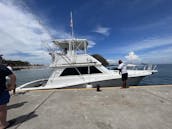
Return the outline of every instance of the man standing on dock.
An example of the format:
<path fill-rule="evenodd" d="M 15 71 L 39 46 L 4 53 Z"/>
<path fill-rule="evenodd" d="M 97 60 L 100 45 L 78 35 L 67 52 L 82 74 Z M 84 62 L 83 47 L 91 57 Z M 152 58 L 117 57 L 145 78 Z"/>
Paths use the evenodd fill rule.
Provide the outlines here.
<path fill-rule="evenodd" d="M 121 61 L 123 60 L 119 60 L 118 62 L 119 66 L 118 67 L 120 74 L 122 74 L 122 81 L 123 83 L 121 88 L 128 88 L 127 85 L 128 74 L 126 65 Z"/>
<path fill-rule="evenodd" d="M 6 120 L 7 116 L 7 103 L 9 102 L 10 98 L 10 96 L 9 91 L 13 90 L 15 87 L 16 81 L 16 77 L 6 66 L 1 64 L 2 62 L 1 57 L 0 62 L 0 129 L 4 129 L 8 127 L 12 124 L 11 122 L 7 122 Z M 10 79 L 10 81 L 7 87 L 6 85 L 6 77 L 7 75 Z"/>

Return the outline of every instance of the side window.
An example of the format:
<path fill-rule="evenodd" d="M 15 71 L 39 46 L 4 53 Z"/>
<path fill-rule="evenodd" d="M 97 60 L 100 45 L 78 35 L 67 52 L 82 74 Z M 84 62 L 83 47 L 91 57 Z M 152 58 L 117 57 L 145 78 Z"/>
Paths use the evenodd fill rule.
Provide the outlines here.
<path fill-rule="evenodd" d="M 76 75 L 83 74 L 88 74 L 89 68 L 87 67 L 78 67 L 76 68 L 66 68 L 62 73 L 60 76 Z M 97 67 L 91 66 L 90 66 L 90 74 L 101 73 L 103 73 L 96 68 Z"/>
<path fill-rule="evenodd" d="M 82 74 L 88 74 L 88 67 L 78 67 L 79 72 Z"/>
<path fill-rule="evenodd" d="M 90 68 L 90 74 L 99 73 L 103 73 L 96 68 L 97 67 L 92 66 Z"/>
<path fill-rule="evenodd" d="M 79 75 L 79 74 L 76 70 L 75 68 L 66 68 L 62 73 L 60 76 L 64 76 L 73 75 Z"/>

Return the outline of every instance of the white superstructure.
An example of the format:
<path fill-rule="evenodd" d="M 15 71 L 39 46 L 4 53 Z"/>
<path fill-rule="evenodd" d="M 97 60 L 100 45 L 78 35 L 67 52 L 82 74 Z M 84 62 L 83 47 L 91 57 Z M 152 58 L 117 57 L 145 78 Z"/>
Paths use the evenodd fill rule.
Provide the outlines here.
<path fill-rule="evenodd" d="M 121 75 L 120 75 L 118 70 L 110 70 L 105 67 L 96 59 L 88 54 L 87 55 L 88 41 L 85 39 L 61 39 L 59 40 L 54 40 L 53 42 L 57 50 L 55 51 L 50 52 L 50 54 L 52 58 L 52 62 L 50 65 L 54 70 L 54 71 L 48 80 L 44 79 L 34 81 L 23 85 L 17 88 L 19 90 L 26 90 L 45 89 L 58 88 L 79 87 L 95 87 L 98 85 L 103 86 L 101 87 L 108 86 L 120 86 L 121 84 Z M 152 70 L 128 70 L 129 79 L 128 80 L 128 84 L 131 85 L 137 85 L 144 77 L 152 74 Z"/>

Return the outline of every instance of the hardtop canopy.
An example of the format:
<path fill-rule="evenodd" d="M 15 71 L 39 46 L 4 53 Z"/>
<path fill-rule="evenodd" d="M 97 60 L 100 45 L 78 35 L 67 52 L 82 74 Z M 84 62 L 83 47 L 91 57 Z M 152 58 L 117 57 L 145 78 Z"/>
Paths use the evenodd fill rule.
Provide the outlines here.
<path fill-rule="evenodd" d="M 85 39 L 59 39 L 51 41 L 60 48 L 63 49 L 69 49 L 70 47 L 75 50 L 78 49 L 83 50 L 87 49 L 88 43 L 89 42 Z"/>

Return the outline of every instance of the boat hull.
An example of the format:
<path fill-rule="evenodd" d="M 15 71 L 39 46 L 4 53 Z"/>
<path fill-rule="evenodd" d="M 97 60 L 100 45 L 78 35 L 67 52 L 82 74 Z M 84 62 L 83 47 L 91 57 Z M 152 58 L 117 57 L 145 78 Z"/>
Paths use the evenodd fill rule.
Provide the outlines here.
<path fill-rule="evenodd" d="M 30 82 L 30 83 L 25 84 L 17 88 L 17 90 L 32 90 L 47 89 L 55 89 L 66 88 L 64 89 L 71 88 L 88 88 L 89 85 L 90 89 L 92 86 L 92 88 L 96 88 L 97 86 L 104 87 L 120 87 L 122 84 L 122 79 L 120 78 L 116 79 L 112 79 L 108 80 L 98 81 L 87 83 L 86 84 L 84 83 L 77 85 L 73 85 L 61 87 L 55 87 L 57 86 L 50 87 L 46 87 L 46 84 L 44 84 L 48 81 L 45 79 L 39 80 Z M 129 77 L 127 81 L 127 85 L 130 86 L 134 86 L 139 84 L 140 82 L 145 76 L 140 76 L 138 77 Z"/>
<path fill-rule="evenodd" d="M 122 86 L 122 79 L 120 78 L 116 79 L 114 79 L 101 81 L 93 82 L 85 84 L 80 84 L 80 85 L 65 87 L 68 88 L 87 88 L 87 86 L 90 87 L 88 86 L 95 88 L 98 86 L 103 87 L 118 87 Z M 140 82 L 145 76 L 141 76 L 139 77 L 129 77 L 127 81 L 127 85 L 130 86 L 135 86 L 139 84 Z"/>

